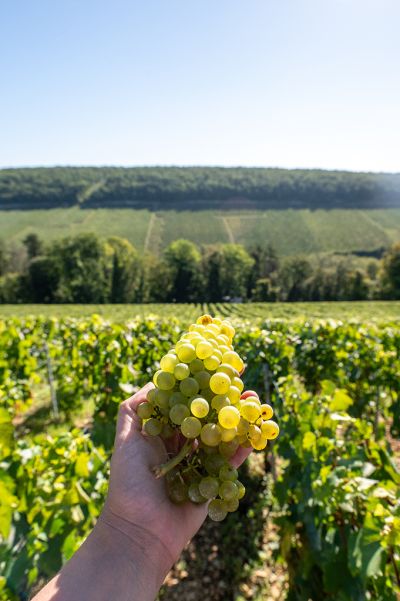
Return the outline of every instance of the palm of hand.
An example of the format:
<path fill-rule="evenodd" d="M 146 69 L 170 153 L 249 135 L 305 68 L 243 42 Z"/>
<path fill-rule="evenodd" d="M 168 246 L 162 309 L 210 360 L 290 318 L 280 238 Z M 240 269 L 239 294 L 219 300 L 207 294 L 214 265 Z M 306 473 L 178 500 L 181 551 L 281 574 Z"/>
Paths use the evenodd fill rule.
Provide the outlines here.
<path fill-rule="evenodd" d="M 133 525 L 148 533 L 162 544 L 174 560 L 178 557 L 183 547 L 199 528 L 207 515 L 207 508 L 204 504 L 197 506 L 189 502 L 179 505 L 173 504 L 167 496 L 164 478 L 156 478 L 151 470 L 167 460 L 167 451 L 161 439 L 145 437 L 140 430 L 140 421 L 137 417 L 135 411 L 137 404 L 143 401 L 149 386 L 149 384 L 132 399 L 127 400 L 121 407 L 117 429 L 116 443 L 111 465 L 109 492 L 106 507 L 111 514 L 127 522 L 127 527 Z"/>
<path fill-rule="evenodd" d="M 156 478 L 151 469 L 167 461 L 167 448 L 159 437 L 151 438 L 141 433 L 141 422 L 136 413 L 136 406 L 146 400 L 147 392 L 154 384 L 148 384 L 120 406 L 114 452 L 111 464 L 109 492 L 104 511 L 109 522 L 118 519 L 118 528 L 129 536 L 133 530 L 136 534 L 139 530 L 146 537 L 158 542 L 173 562 L 177 559 L 182 549 L 191 537 L 197 532 L 207 515 L 207 504 L 198 505 L 188 502 L 181 505 L 172 504 L 167 495 L 164 478 Z M 250 453 L 250 449 L 240 448 L 230 462 L 237 468 Z"/>

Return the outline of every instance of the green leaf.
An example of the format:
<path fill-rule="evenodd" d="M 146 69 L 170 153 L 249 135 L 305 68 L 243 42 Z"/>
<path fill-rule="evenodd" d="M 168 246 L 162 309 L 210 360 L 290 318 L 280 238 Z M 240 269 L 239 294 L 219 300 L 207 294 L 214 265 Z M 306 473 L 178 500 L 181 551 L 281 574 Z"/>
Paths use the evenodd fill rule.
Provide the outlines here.
<path fill-rule="evenodd" d="M 90 457 L 87 453 L 80 453 L 77 458 L 75 465 L 75 471 L 78 476 L 84 478 L 89 476 L 89 469 L 88 464 Z"/>
<path fill-rule="evenodd" d="M 333 398 L 329 404 L 330 411 L 335 412 L 345 411 L 353 404 L 353 400 L 348 395 L 345 390 L 337 389 L 334 394 Z"/>
<path fill-rule="evenodd" d="M 349 551 L 349 556 L 348 561 L 350 570 L 353 575 L 359 574 L 365 582 L 369 578 L 378 576 L 383 574 L 383 567 L 386 556 L 385 550 L 381 545 L 379 540 L 371 540 L 370 533 L 363 528 L 357 533 L 352 533 L 349 537 L 348 541 Z"/>
<path fill-rule="evenodd" d="M 335 393 L 336 388 L 336 384 L 333 382 L 329 380 L 322 380 L 321 383 L 322 393 L 325 395 L 330 396 Z"/>
<path fill-rule="evenodd" d="M 70 559 L 70 558 L 76 550 L 78 547 L 78 539 L 77 534 L 75 530 L 71 530 L 70 534 L 66 537 L 62 546 L 62 552 L 66 560 Z"/>
<path fill-rule="evenodd" d="M 309 431 L 303 436 L 302 445 L 303 449 L 308 450 L 315 449 L 316 437 L 314 433 Z"/>
<path fill-rule="evenodd" d="M 12 450 L 14 432 L 14 428 L 12 424 L 11 417 L 7 410 L 0 407 L 0 459 L 5 456 L 9 455 L 11 448 Z"/>

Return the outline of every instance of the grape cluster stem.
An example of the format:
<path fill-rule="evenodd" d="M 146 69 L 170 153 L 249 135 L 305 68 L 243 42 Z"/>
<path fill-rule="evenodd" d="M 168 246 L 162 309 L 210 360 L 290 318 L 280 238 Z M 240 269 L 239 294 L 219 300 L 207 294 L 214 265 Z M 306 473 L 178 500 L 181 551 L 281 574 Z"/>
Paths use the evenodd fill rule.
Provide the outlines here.
<path fill-rule="evenodd" d="M 160 478 L 164 476 L 172 469 L 177 466 L 192 449 L 193 441 L 188 439 L 182 447 L 178 454 L 163 464 L 156 466 L 152 470 L 156 478 Z"/>

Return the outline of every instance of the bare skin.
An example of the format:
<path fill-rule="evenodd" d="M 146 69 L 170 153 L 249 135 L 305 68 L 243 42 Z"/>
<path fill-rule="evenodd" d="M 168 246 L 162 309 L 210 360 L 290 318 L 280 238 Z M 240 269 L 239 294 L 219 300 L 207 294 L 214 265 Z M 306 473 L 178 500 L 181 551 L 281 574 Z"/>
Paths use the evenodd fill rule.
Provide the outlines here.
<path fill-rule="evenodd" d="M 177 559 L 186 544 L 200 528 L 207 515 L 207 506 L 188 503 L 176 506 L 167 498 L 164 480 L 155 478 L 152 468 L 166 461 L 168 455 L 162 439 L 146 437 L 141 431 L 141 422 L 136 413 L 136 406 L 145 400 L 147 392 L 154 385 L 148 384 L 120 405 L 114 451 L 112 459 L 108 497 L 102 512 L 94 529 L 81 547 L 59 573 L 36 595 L 32 601 L 111 601 L 153 601 L 167 573 Z M 249 450 L 240 448 L 230 462 L 237 468 L 249 454 Z"/>

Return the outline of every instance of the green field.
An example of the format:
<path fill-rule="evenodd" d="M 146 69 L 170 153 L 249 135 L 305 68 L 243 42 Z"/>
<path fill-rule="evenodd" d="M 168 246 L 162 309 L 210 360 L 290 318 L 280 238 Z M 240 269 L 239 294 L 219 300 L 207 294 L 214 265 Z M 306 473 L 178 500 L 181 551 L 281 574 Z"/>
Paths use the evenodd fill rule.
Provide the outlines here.
<path fill-rule="evenodd" d="M 0 239 L 16 242 L 22 240 L 28 233 L 37 232 L 45 241 L 85 232 L 93 232 L 104 237 L 115 235 L 127 238 L 140 251 L 145 250 L 158 253 L 176 238 L 187 238 L 198 244 L 211 244 L 221 242 L 235 242 L 248 246 L 272 244 L 280 256 L 334 252 L 368 251 L 387 246 L 400 239 L 400 209 L 359 210 L 355 209 L 312 210 L 226 211 L 166 211 L 153 213 L 147 210 L 123 209 L 81 209 L 74 207 L 66 209 L 58 209 L 23 211 L 0 211 Z"/>
<path fill-rule="evenodd" d="M 211 304 L 153 304 L 131 305 L 122 304 L 110 305 L 0 305 L 0 318 L 13 317 L 24 317 L 29 315 L 55 317 L 87 317 L 93 314 L 97 314 L 115 321 L 123 321 L 136 317 L 147 317 L 153 315 L 164 317 L 174 316 L 186 321 L 196 317 L 203 313 L 208 312 L 214 315 L 232 316 L 252 321 L 262 319 L 274 318 L 278 319 L 319 318 L 326 319 L 387 322 L 400 319 L 400 301 L 376 301 L 372 302 L 332 302 L 310 303 L 259 303 L 237 304 L 221 303 Z"/>

